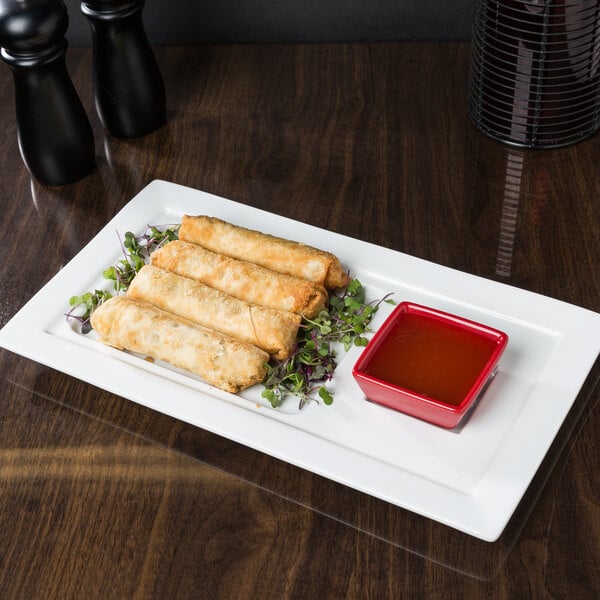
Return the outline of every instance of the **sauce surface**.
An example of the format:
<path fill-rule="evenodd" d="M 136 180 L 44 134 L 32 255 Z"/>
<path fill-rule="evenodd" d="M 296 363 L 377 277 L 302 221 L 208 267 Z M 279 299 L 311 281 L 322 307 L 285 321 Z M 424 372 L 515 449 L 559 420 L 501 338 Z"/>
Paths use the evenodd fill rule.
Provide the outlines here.
<path fill-rule="evenodd" d="M 366 373 L 407 390 L 418 393 L 448 404 L 457 405 L 461 403 L 495 350 L 497 343 L 496 339 L 463 329 L 459 326 L 427 316 L 408 312 L 399 319 L 371 358 L 365 370 Z"/>

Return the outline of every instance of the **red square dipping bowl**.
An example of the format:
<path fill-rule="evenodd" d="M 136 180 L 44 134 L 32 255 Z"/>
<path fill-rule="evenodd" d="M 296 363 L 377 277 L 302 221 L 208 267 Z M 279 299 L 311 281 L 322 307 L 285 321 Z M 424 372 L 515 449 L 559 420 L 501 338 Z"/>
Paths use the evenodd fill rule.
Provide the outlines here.
<path fill-rule="evenodd" d="M 369 400 L 403 412 L 448 429 L 456 428 L 473 406 L 495 371 L 498 361 L 508 342 L 508 336 L 502 332 L 479 323 L 431 308 L 408 302 L 402 302 L 393 311 L 372 338 L 353 368 L 353 376 Z"/>

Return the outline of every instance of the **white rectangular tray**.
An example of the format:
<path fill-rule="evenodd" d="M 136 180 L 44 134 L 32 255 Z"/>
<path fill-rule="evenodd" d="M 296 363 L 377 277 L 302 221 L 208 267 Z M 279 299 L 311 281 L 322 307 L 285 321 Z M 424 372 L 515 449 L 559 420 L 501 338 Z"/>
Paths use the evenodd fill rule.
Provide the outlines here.
<path fill-rule="evenodd" d="M 98 233 L 96 237 L 19 311 L 0 332 L 0 346 L 136 402 L 430 518 L 484 540 L 493 541 L 500 535 L 533 477 L 577 395 L 600 350 L 600 315 L 573 305 L 451 269 L 182 186 L 156 180 L 138 194 Z M 500 362 L 499 373 L 465 426 L 458 432 L 447 431 L 366 401 L 351 376 L 351 369 L 361 350 L 356 347 L 342 358 L 334 379 L 335 402 L 329 407 L 313 402 L 300 412 L 294 404 L 273 410 L 261 397 L 262 386 L 256 386 L 237 396 L 222 392 L 185 373 L 107 347 L 65 321 L 69 297 L 102 286 L 101 272 L 121 258 L 118 237 L 130 230 L 140 234 L 147 226 L 177 223 L 183 214 L 211 214 L 236 224 L 317 246 L 336 253 L 347 268 L 366 285 L 370 300 L 392 292 L 396 301 L 410 300 L 470 318 L 506 332 L 511 340 Z M 376 328 L 392 308 L 384 303 L 372 325 Z"/>

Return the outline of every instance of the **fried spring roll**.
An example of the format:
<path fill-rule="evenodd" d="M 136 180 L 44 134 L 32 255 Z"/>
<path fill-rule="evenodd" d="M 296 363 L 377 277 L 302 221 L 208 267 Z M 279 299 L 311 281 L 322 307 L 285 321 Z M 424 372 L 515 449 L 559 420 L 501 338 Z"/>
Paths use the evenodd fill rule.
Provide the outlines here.
<path fill-rule="evenodd" d="M 145 265 L 134 278 L 127 291 L 127 296 L 148 302 L 166 311 L 222 333 L 250 343 L 261 348 L 280 360 L 288 358 L 292 352 L 301 320 L 300 314 L 253 305 L 189 278 L 183 277 L 152 265 Z"/>
<path fill-rule="evenodd" d="M 311 318 L 318 314 L 325 306 L 328 297 L 326 289 L 322 286 L 306 280 L 273 271 L 252 263 L 237 260 L 210 251 L 198 245 L 176 240 L 153 252 L 151 259 L 151 264 L 182 276 L 191 278 L 249 303 L 296 313 Z"/>
<path fill-rule="evenodd" d="M 302 278 L 324 285 L 328 289 L 340 288 L 347 284 L 348 276 L 337 257 L 330 253 L 304 244 L 233 225 L 217 218 L 202 215 L 198 216 L 184 215 L 179 232 L 179 239 L 200 245 L 214 252 L 224 254 L 234 258 L 254 263 L 270 269 Z"/>
<path fill-rule="evenodd" d="M 226 336 L 166 312 L 148 303 L 121 296 L 116 296 L 103 303 L 92 313 L 91 322 L 94 329 L 107 345 L 147 355 L 167 362 L 197 375 L 208 383 L 228 392 L 234 393 L 261 381 L 266 373 L 265 363 L 269 360 L 269 355 L 255 346 Z"/>

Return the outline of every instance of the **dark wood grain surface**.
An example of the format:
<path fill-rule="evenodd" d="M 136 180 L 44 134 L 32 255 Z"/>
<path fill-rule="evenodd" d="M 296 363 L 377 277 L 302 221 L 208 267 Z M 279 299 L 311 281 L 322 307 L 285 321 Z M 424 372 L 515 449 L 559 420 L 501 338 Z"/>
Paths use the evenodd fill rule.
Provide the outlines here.
<path fill-rule="evenodd" d="M 90 50 L 68 50 L 68 67 L 94 127 L 98 168 L 80 183 L 49 189 L 32 181 L 21 160 L 17 143 L 12 82 L 8 68 L 0 68 L 0 326 L 6 323 L 128 200 L 153 179 L 166 179 L 488 278 L 600 311 L 600 180 L 598 176 L 600 137 L 563 149 L 527 153 L 489 140 L 472 127 L 466 115 L 467 44 L 358 44 L 348 45 L 231 46 L 157 49 L 168 92 L 169 124 L 145 138 L 126 141 L 106 136 L 93 110 Z M 0 349 L 0 597 L 8 599 L 243 598 L 255 599 L 382 598 L 470 599 L 561 598 L 599 598 L 600 524 L 600 367 L 597 361 L 533 482 L 501 538 L 492 544 L 479 540 L 138 405 Z"/>

